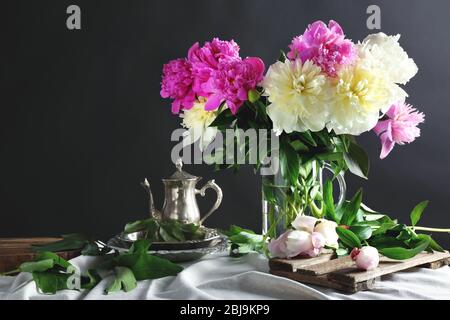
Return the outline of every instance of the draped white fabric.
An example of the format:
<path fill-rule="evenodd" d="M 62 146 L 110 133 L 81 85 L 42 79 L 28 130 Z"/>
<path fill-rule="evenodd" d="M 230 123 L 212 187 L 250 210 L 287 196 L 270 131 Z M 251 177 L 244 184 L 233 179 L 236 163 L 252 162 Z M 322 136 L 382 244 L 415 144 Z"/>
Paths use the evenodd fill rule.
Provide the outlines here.
<path fill-rule="evenodd" d="M 435 270 L 416 268 L 384 277 L 378 281 L 374 290 L 361 292 L 354 294 L 345 294 L 329 289 L 303 284 L 269 274 L 268 269 L 267 259 L 257 253 L 238 258 L 232 258 L 222 254 L 214 255 L 192 263 L 184 264 L 185 269 L 176 277 L 170 277 L 154 280 L 139 281 L 137 288 L 129 293 L 121 292 L 105 295 L 104 290 L 112 280 L 112 275 L 106 276 L 94 289 L 81 291 L 63 290 L 54 295 L 46 295 L 38 293 L 29 273 L 22 273 L 15 277 L 0 277 L 0 299 L 160 299 L 222 299 L 231 300 L 238 299 L 242 300 L 247 299 L 450 299 L 450 270 L 448 266 Z M 70 261 L 84 271 L 94 264 L 97 258 L 80 256 Z"/>

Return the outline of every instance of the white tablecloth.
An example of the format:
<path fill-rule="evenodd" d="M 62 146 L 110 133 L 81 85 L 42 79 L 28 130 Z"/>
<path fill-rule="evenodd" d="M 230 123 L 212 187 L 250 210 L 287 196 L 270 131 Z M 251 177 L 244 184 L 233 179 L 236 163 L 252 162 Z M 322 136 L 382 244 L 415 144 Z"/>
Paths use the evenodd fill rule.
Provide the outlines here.
<path fill-rule="evenodd" d="M 38 293 L 29 273 L 22 273 L 15 277 L 0 277 L 0 299 L 154 299 L 298 299 L 450 299 L 450 267 L 446 267 L 436 270 L 417 268 L 383 277 L 382 281 L 378 281 L 374 290 L 361 292 L 353 294 L 343 294 L 330 289 L 307 285 L 269 274 L 267 261 L 265 257 L 255 253 L 238 258 L 232 258 L 222 254 L 214 255 L 192 263 L 184 264 L 185 269 L 176 277 L 170 277 L 154 280 L 139 281 L 136 289 L 128 293 L 120 292 L 108 295 L 104 295 L 104 290 L 112 280 L 112 276 L 105 277 L 94 289 L 80 291 L 62 290 L 55 295 L 44 295 Z M 95 257 L 81 257 L 74 258 L 71 262 L 83 271 L 95 262 Z"/>

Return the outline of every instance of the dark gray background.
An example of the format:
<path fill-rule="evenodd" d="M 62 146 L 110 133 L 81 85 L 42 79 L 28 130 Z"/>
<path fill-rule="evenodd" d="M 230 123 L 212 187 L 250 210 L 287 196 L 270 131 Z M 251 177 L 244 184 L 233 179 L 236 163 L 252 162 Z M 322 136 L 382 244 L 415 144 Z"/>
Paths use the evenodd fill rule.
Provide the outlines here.
<path fill-rule="evenodd" d="M 146 217 L 146 197 L 139 184 L 143 177 L 150 177 L 158 207 L 162 205 L 162 185 L 159 179 L 172 173 L 170 133 L 179 126 L 179 119 L 170 113 L 170 101 L 159 98 L 161 65 L 171 59 L 185 56 L 192 42 L 208 40 L 215 36 L 225 39 L 233 39 L 239 43 L 242 56 L 261 56 L 268 66 L 277 58 L 279 49 L 285 49 L 293 37 L 303 32 L 307 24 L 317 20 L 338 20 L 351 40 L 362 40 L 369 32 L 366 27 L 366 9 L 369 4 L 378 4 L 382 11 L 382 31 L 389 34 L 402 33 L 401 44 L 415 60 L 420 70 L 407 87 L 410 102 L 426 113 L 426 123 L 422 125 L 422 137 L 410 146 L 397 147 L 386 160 L 379 160 L 379 140 L 370 132 L 359 139 L 371 155 L 372 163 L 369 182 L 348 176 L 350 193 L 364 185 L 365 201 L 368 205 L 398 217 L 407 223 L 410 209 L 421 200 L 430 199 L 430 205 L 422 220 L 421 225 L 450 227 L 448 178 L 449 180 L 450 87 L 448 79 L 450 50 L 449 28 L 450 2 L 417 0 L 387 1 L 264 1 L 258 0 L 150 1 L 10 0 L 2 3 L 0 27 L 1 38 L 0 151 L 0 237 L 56 235 L 71 232 L 86 232 L 105 239 L 119 231 L 125 222 Z M 233 224 L 260 229 L 260 202 L 259 177 L 248 166 L 235 175 L 231 172 L 213 172 L 211 167 L 203 165 L 186 167 L 191 173 L 214 179 L 223 187 L 225 197 L 221 210 L 208 221 L 209 225 L 223 227 Z M 82 31 L 69 31 L 66 27 L 66 9 L 69 4 L 78 4 L 82 11 Z M 436 237 L 449 248 L 450 234 Z M 206 209 L 213 199 L 200 199 L 201 207 Z"/>

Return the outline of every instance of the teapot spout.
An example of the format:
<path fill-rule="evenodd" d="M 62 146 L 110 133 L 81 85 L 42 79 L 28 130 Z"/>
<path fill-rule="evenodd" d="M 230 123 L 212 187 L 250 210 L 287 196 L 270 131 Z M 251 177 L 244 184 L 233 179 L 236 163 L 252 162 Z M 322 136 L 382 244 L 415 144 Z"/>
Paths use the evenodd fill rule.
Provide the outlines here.
<path fill-rule="evenodd" d="M 161 213 L 157 210 L 155 208 L 153 197 L 150 186 L 149 182 L 145 177 L 145 179 L 142 183 L 141 181 L 141 185 L 147 192 L 149 200 L 148 199 L 149 211 L 150 217 L 152 218 L 159 219 L 157 220 L 161 219 Z"/>

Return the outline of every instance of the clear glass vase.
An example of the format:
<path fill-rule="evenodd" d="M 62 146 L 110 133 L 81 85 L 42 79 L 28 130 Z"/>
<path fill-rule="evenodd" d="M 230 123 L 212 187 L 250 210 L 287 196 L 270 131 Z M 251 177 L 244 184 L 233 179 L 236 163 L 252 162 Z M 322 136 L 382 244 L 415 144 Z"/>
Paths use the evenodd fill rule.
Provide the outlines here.
<path fill-rule="evenodd" d="M 322 201 L 323 187 L 323 182 L 326 178 L 324 173 L 331 173 L 330 179 L 335 176 L 339 186 L 338 207 L 345 201 L 346 185 L 343 173 L 335 175 L 330 165 L 326 163 L 319 164 L 316 160 L 305 165 L 301 165 L 299 178 L 296 188 L 287 184 L 281 174 L 281 169 L 274 175 L 262 176 L 262 233 L 272 239 L 277 237 L 290 227 L 293 220 L 299 215 L 310 215 L 319 218 L 323 215 L 323 206 Z"/>

